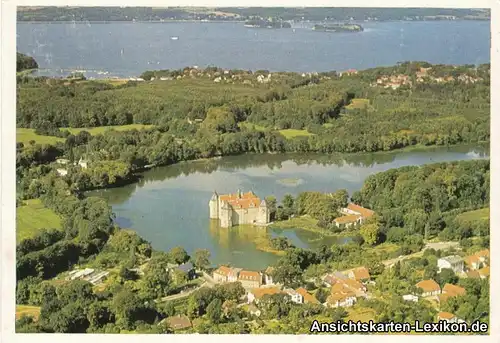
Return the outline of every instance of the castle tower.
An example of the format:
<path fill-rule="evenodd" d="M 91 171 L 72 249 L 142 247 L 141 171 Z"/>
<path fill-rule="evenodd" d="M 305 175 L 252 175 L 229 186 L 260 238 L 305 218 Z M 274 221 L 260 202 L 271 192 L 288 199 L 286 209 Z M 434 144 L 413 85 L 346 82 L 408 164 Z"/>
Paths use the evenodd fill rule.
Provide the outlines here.
<path fill-rule="evenodd" d="M 223 201 L 221 205 L 219 216 L 220 220 L 220 226 L 228 228 L 233 226 L 232 223 L 232 210 L 227 201 Z"/>
<path fill-rule="evenodd" d="M 209 202 L 210 218 L 211 219 L 219 219 L 219 196 L 217 192 L 215 190 Z"/>
<path fill-rule="evenodd" d="M 257 218 L 257 222 L 258 222 L 262 224 L 266 224 L 270 222 L 270 214 L 269 209 L 265 200 L 262 200 L 259 206 L 259 210 Z"/>

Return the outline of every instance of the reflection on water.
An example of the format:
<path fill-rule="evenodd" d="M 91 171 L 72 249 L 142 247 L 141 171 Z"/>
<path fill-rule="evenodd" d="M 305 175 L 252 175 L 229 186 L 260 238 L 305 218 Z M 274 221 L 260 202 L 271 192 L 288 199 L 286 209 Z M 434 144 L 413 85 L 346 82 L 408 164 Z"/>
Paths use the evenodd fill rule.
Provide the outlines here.
<path fill-rule="evenodd" d="M 143 173 L 143 178 L 137 183 L 118 188 L 92 192 L 88 195 L 103 196 L 112 206 L 120 226 L 132 228 L 152 244 L 155 249 L 168 250 L 175 246 L 182 246 L 190 253 L 199 248 L 205 248 L 211 251 L 213 264 L 228 263 L 248 268 L 264 268 L 276 260 L 276 255 L 256 250 L 256 241 L 279 236 L 288 237 L 297 247 L 314 248 L 321 245 L 342 244 L 347 238 L 322 238 L 318 234 L 302 230 L 279 230 L 247 227 L 219 228 L 217 222 L 209 219 L 208 202 L 214 190 L 223 193 L 235 192 L 238 188 L 244 191 L 252 190 L 260 197 L 273 195 L 280 200 L 287 192 L 293 195 L 310 190 L 328 192 L 343 188 L 351 193 L 360 188 L 367 177 L 375 173 L 398 167 L 456 160 L 464 160 L 488 157 L 489 147 L 463 147 L 427 149 L 420 151 L 343 155 L 298 154 L 282 154 L 244 155 L 181 163 L 171 166 L 157 168 Z M 292 188 L 278 180 L 302 180 Z"/>

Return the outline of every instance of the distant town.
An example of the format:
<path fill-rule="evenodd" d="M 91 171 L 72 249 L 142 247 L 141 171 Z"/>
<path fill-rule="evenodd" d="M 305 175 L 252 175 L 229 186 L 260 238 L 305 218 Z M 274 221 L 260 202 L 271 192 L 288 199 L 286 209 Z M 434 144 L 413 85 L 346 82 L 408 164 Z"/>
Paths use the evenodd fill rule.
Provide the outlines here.
<path fill-rule="evenodd" d="M 153 8 L 149 7 L 136 8 L 128 7 L 105 7 L 98 9 L 87 7 L 66 7 L 62 8 L 48 7 L 19 7 L 17 19 L 21 21 L 146 21 L 150 22 L 175 21 L 244 21 L 265 22 L 273 20 L 277 21 L 308 22 L 362 21 L 369 22 L 400 20 L 404 21 L 469 20 L 490 20 L 490 12 L 486 9 L 448 9 L 414 8 L 387 9 L 381 8 L 234 8 L 200 8 L 178 7 Z"/>

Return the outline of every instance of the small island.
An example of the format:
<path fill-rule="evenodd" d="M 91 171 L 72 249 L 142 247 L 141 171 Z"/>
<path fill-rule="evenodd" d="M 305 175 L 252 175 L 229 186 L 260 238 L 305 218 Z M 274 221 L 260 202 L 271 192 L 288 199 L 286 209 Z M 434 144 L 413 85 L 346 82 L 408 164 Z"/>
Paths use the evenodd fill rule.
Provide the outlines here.
<path fill-rule="evenodd" d="M 244 23 L 245 28 L 246 27 L 253 28 L 265 28 L 276 29 L 287 28 L 291 28 L 291 24 L 289 22 L 279 21 L 258 20 L 249 20 Z"/>
<path fill-rule="evenodd" d="M 355 24 L 331 24 L 327 25 L 315 25 L 313 28 L 314 31 L 335 32 L 360 32 L 364 31 L 363 27 L 361 25 Z"/>

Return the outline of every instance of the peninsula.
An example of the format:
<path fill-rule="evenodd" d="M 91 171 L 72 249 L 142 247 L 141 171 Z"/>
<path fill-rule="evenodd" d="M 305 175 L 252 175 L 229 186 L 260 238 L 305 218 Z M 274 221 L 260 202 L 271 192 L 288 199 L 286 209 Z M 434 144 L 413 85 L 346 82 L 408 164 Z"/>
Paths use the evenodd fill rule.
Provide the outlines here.
<path fill-rule="evenodd" d="M 246 27 L 253 28 L 267 28 L 274 29 L 291 28 L 291 24 L 288 22 L 280 21 L 258 20 L 249 20 L 244 23 L 245 28 Z"/>
<path fill-rule="evenodd" d="M 315 25 L 313 28 L 314 31 L 337 32 L 360 32 L 364 31 L 363 27 L 361 25 L 355 24 L 329 24 L 327 25 Z"/>

